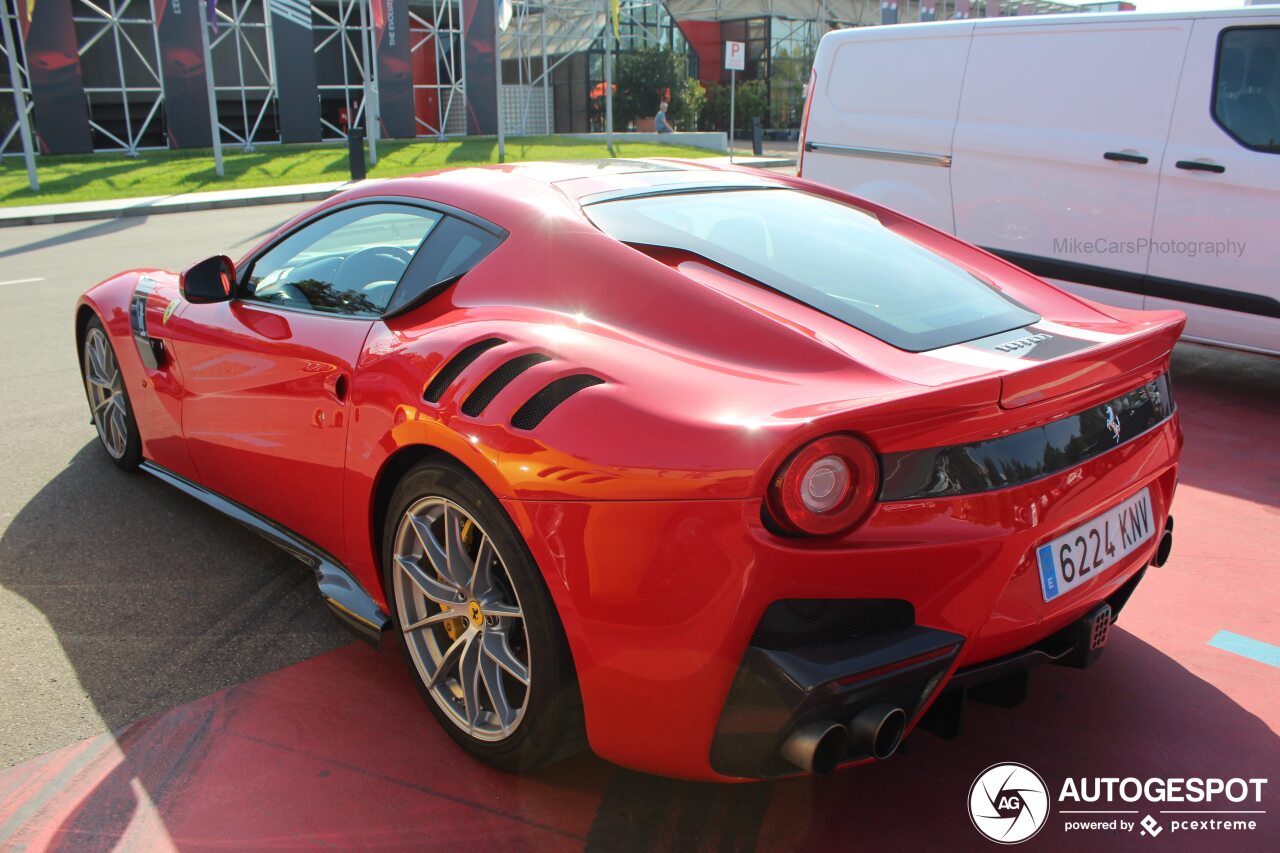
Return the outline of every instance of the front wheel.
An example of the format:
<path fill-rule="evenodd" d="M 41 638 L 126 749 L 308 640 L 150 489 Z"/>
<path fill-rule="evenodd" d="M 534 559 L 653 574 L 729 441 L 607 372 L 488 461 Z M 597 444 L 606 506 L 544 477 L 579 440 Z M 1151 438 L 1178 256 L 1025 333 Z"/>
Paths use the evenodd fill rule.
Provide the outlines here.
<path fill-rule="evenodd" d="M 581 703 L 567 642 L 545 583 L 515 528 L 494 497 L 468 472 L 452 462 L 437 461 L 412 469 L 399 483 L 391 501 L 384 543 L 384 579 L 395 626 L 410 668 L 433 713 L 456 742 L 473 755 L 500 769 L 517 772 L 546 766 L 581 749 L 584 742 Z"/>
<path fill-rule="evenodd" d="M 82 371 L 93 423 L 104 448 L 114 463 L 122 469 L 134 470 L 143 462 L 140 436 L 128 397 L 117 357 L 100 320 L 94 316 L 87 325 L 82 343 Z"/>

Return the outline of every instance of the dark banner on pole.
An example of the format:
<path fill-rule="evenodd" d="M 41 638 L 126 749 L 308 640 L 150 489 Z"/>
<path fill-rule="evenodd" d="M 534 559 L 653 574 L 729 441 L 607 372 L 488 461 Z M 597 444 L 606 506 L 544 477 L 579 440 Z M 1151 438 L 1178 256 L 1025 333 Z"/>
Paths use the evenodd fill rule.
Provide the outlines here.
<path fill-rule="evenodd" d="M 383 132 L 388 137 L 411 138 L 416 135 L 414 109 L 408 0 L 373 0 L 374 42 L 376 46 L 379 109 Z"/>
<path fill-rule="evenodd" d="M 920 22 L 931 22 L 936 20 L 936 12 L 937 0 L 920 0 L 919 8 Z"/>
<path fill-rule="evenodd" d="M 321 122 L 315 63 L 315 47 L 310 4 L 309 0 L 270 0 L 272 43 L 276 73 L 281 140 L 286 143 L 312 142 L 321 140 Z"/>
<path fill-rule="evenodd" d="M 463 52 L 464 72 L 466 83 L 467 121 L 468 135 L 496 134 L 498 129 L 498 97 L 495 59 L 496 29 L 494 0 L 462 0 L 465 38 Z"/>
<path fill-rule="evenodd" d="M 69 0 L 19 0 L 17 10 L 30 80 L 36 132 L 41 152 L 55 154 L 90 152 L 92 148 L 88 111 L 76 37 Z"/>
<path fill-rule="evenodd" d="M 884 0 L 881 4 L 882 19 L 881 21 L 882 25 L 890 25 L 898 23 L 898 0 Z"/>
<path fill-rule="evenodd" d="M 170 144 L 175 148 L 212 146 L 212 138 L 200 27 L 204 25 L 199 2 L 195 0 L 152 0 L 155 24 L 159 48 L 165 115 Z"/>

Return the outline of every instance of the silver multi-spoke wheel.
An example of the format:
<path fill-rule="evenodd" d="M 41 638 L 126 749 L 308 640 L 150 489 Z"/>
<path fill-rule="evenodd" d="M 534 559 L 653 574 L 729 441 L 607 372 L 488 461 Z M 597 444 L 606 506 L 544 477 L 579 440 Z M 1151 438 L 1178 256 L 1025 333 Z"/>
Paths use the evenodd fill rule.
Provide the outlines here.
<path fill-rule="evenodd" d="M 129 444 L 129 421 L 118 363 L 102 329 L 94 326 L 86 334 L 84 346 L 84 375 L 95 427 L 106 449 L 113 459 L 119 460 L 124 457 Z"/>
<path fill-rule="evenodd" d="M 458 504 L 442 497 L 424 497 L 411 504 L 399 520 L 393 545 L 395 601 L 409 654 L 431 697 L 457 727 L 478 740 L 494 742 L 509 738 L 521 723 L 528 704 L 531 680 L 529 640 L 521 605 L 502 555 L 476 519 Z"/>

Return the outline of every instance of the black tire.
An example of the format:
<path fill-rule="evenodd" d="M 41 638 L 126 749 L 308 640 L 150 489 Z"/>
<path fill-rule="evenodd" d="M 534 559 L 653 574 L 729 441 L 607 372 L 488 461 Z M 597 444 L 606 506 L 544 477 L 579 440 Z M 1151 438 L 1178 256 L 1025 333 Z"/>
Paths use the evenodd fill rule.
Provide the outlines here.
<path fill-rule="evenodd" d="M 403 475 L 391 497 L 382 542 L 383 576 L 394 631 L 409 670 L 426 703 L 446 732 L 468 753 L 494 767 L 511 773 L 540 769 L 581 751 L 586 745 L 581 699 L 569 647 L 560 621 L 544 579 L 513 523 L 497 501 L 481 482 L 455 461 L 443 457 L 424 462 Z M 441 708 L 415 664 L 401 621 L 399 584 L 395 583 L 395 549 L 402 521 L 409 509 L 426 498 L 442 498 L 455 504 L 474 519 L 496 547 L 523 614 L 531 676 L 522 717 L 510 735 L 499 741 L 485 740 L 472 736 Z"/>
<path fill-rule="evenodd" d="M 79 345 L 83 381 L 90 408 L 91 419 L 104 450 L 115 465 L 124 471 L 135 471 L 143 461 L 142 444 L 139 431 L 122 373 L 119 366 L 119 359 L 104 326 L 97 316 L 93 316 L 85 326 Z M 109 393 L 101 392 L 110 397 L 120 397 L 122 408 L 120 420 L 126 431 L 126 438 L 116 452 L 109 443 L 112 426 L 104 426 L 104 421 L 94 415 L 95 393 L 89 378 L 91 369 L 90 354 L 87 350 L 90 340 L 96 335 L 101 335 L 101 339 L 119 377 L 117 390 Z"/>

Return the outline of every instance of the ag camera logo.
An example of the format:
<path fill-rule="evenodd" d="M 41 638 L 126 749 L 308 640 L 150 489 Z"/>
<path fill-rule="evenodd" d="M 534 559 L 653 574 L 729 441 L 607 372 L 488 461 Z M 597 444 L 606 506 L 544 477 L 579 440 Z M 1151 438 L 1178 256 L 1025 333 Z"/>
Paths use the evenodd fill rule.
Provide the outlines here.
<path fill-rule="evenodd" d="M 1046 784 L 1035 771 L 1024 765 L 1016 763 L 999 763 L 985 769 L 975 780 L 970 790 L 968 807 L 971 819 L 976 829 L 988 839 L 1003 844 L 1014 844 L 1022 842 L 1036 835 L 1046 822 L 1049 815 L 1050 800 Z"/>

